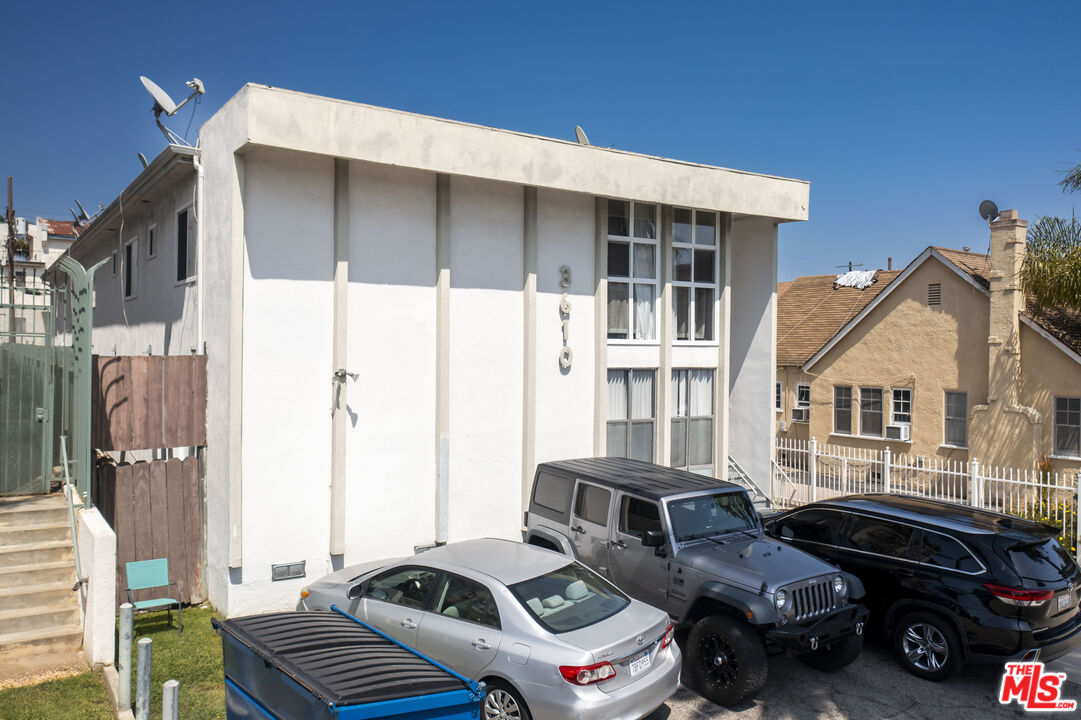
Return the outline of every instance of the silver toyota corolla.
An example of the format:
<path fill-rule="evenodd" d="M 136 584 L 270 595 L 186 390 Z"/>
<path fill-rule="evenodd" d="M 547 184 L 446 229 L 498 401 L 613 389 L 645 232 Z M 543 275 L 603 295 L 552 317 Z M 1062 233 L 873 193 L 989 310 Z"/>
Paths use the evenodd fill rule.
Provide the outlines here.
<path fill-rule="evenodd" d="M 411 557 L 352 566 L 333 573 L 302 590 L 299 610 L 329 609 L 333 604 L 467 677 L 486 682 L 485 719 L 570 720 L 576 719 L 635 720 L 649 714 L 677 691 L 681 660 L 666 613 L 630 598 L 583 565 L 553 551 L 506 540 L 484 539 L 450 544 Z"/>

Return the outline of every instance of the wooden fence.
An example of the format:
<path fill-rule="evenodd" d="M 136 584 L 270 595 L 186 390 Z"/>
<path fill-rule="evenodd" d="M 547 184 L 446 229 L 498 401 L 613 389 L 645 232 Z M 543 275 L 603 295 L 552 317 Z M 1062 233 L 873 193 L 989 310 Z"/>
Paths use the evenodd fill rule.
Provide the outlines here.
<path fill-rule="evenodd" d="M 129 450 L 201 446 L 206 445 L 206 400 L 207 394 L 206 355 L 149 356 L 94 356 L 92 403 L 92 447 L 103 450 L 125 451 Z"/>
<path fill-rule="evenodd" d="M 199 460 L 193 456 L 182 460 L 178 459 L 99 467 L 96 476 L 94 492 L 96 505 L 117 534 L 117 603 L 126 602 L 125 562 L 166 557 L 169 561 L 170 581 L 180 581 L 182 588 L 182 598 L 185 603 L 198 603 L 206 600 L 202 575 L 203 532 L 202 502 L 199 484 Z M 160 591 L 136 591 L 135 600 L 162 596 Z"/>

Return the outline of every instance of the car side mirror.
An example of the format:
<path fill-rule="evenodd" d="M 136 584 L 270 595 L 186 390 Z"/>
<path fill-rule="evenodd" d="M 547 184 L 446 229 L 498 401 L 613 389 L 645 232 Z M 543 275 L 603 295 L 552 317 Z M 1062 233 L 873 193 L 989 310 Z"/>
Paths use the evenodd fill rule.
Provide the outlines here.
<path fill-rule="evenodd" d="M 665 542 L 663 531 L 659 530 L 646 530 L 643 535 L 641 541 L 642 545 L 646 547 L 653 547 L 655 548 L 663 546 Z"/>
<path fill-rule="evenodd" d="M 366 583 L 358 583 L 349 588 L 346 596 L 350 599 L 356 599 L 363 596 L 366 588 Z"/>

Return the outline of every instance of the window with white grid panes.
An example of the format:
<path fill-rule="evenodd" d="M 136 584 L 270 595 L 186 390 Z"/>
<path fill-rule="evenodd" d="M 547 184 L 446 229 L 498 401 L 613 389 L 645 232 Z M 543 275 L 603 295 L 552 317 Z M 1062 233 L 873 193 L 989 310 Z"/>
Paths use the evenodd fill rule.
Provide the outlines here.
<path fill-rule="evenodd" d="M 892 425 L 911 424 L 911 412 L 912 390 L 904 388 L 892 388 Z"/>
<path fill-rule="evenodd" d="M 607 376 L 608 399 L 607 444 L 606 454 L 610 457 L 623 457 L 653 462 L 653 453 L 655 414 L 655 370 L 609 369 Z"/>
<path fill-rule="evenodd" d="M 713 471 L 713 426 L 714 422 L 713 383 L 714 371 L 710 369 L 678 369 L 672 371 L 672 397 L 671 452 L 670 463 L 672 467 L 711 475 Z"/>
<path fill-rule="evenodd" d="M 1075 457 L 1081 455 L 1081 398 L 1075 397 L 1055 397 L 1054 450 L 1055 455 Z"/>
<path fill-rule="evenodd" d="M 718 213 L 674 207 L 672 234 L 672 282 L 673 339 L 677 341 L 715 341 L 714 321 L 718 271 L 717 263 L 719 240 Z"/>
<path fill-rule="evenodd" d="M 618 340 L 657 340 L 656 314 L 658 279 L 658 236 L 657 227 L 658 209 L 656 205 L 618 200 L 608 200 L 608 237 L 607 244 L 608 266 L 608 338 Z"/>

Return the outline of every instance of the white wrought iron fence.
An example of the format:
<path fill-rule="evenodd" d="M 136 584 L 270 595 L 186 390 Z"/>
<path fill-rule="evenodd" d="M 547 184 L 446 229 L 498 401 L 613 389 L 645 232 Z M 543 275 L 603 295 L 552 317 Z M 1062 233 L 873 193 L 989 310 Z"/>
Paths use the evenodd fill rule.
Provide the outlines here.
<path fill-rule="evenodd" d="M 1062 544 L 1076 556 L 1081 543 L 1081 526 L 1078 522 L 1078 471 L 1044 472 L 1033 469 L 1018 469 L 984 466 L 975 461 L 953 461 L 940 458 L 906 454 L 893 455 L 887 447 L 882 450 L 849 448 L 793 439 L 777 438 L 770 489 L 773 505 L 791 507 L 842 495 L 875 492 L 898 493 L 965 504 L 978 508 L 996 511 L 1060 527 Z"/>

